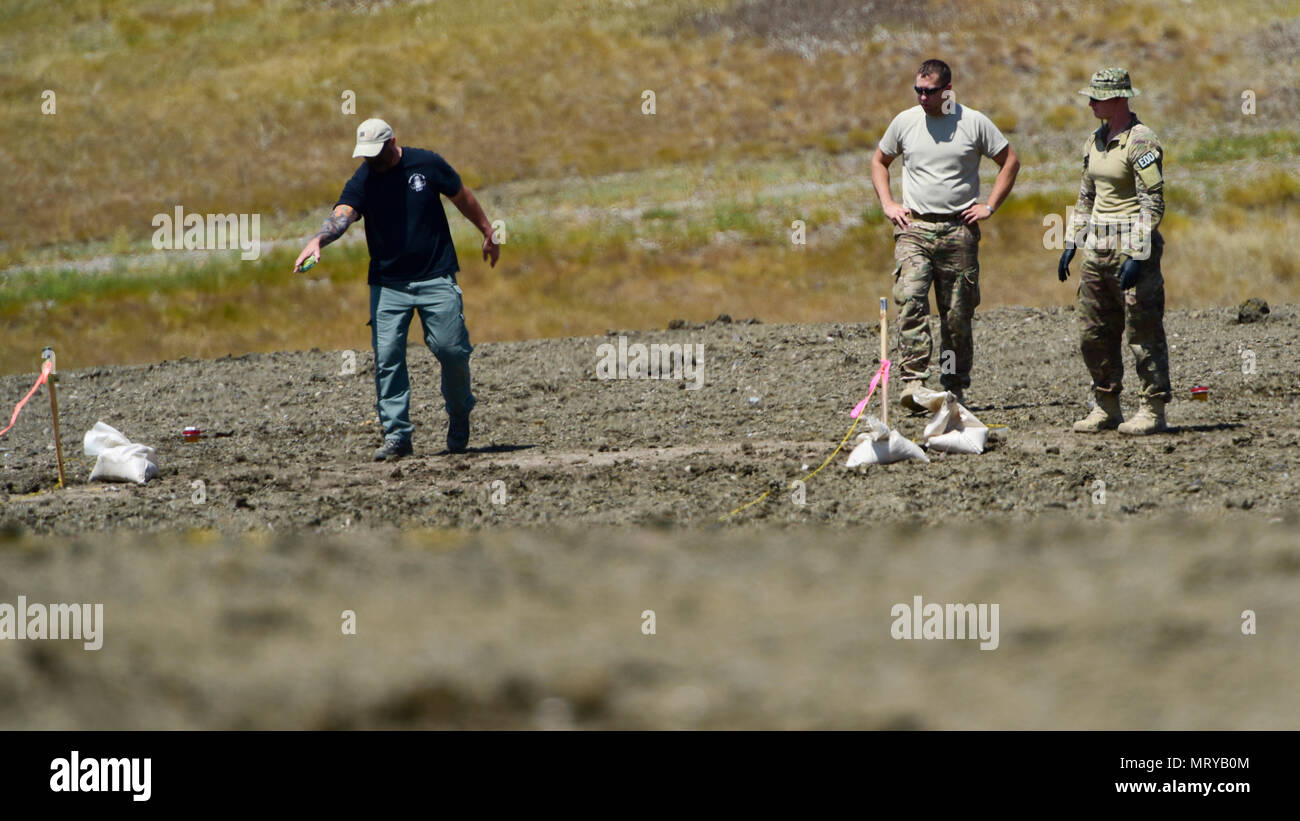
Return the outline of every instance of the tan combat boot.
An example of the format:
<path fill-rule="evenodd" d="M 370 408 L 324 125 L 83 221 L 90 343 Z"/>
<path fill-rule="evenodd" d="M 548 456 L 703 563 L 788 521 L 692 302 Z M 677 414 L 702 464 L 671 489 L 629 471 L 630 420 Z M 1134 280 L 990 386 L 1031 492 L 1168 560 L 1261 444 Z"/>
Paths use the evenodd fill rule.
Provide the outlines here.
<path fill-rule="evenodd" d="M 1149 397 L 1143 397 L 1141 407 L 1137 414 L 1130 420 L 1119 425 L 1118 430 L 1121 434 L 1136 435 L 1147 435 L 1168 430 L 1165 415 L 1165 401 L 1159 398 Z"/>
<path fill-rule="evenodd" d="M 899 403 L 902 408 L 914 413 L 926 412 L 926 408 L 916 401 L 915 396 L 916 390 L 925 386 L 920 379 L 904 380 L 904 385 L 899 397 Z"/>
<path fill-rule="evenodd" d="M 1114 394 L 1095 392 L 1096 404 L 1087 416 L 1073 424 L 1073 431 L 1081 433 L 1097 433 L 1119 427 L 1123 421 L 1123 416 L 1118 397 Z"/>

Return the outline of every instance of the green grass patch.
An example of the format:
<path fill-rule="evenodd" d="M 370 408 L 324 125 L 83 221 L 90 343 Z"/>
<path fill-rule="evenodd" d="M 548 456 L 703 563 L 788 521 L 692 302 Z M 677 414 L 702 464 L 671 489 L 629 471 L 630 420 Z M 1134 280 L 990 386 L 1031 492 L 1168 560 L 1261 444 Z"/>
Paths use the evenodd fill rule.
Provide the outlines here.
<path fill-rule="evenodd" d="M 680 212 L 672 209 L 656 206 L 643 211 L 641 216 L 643 220 L 675 220 L 680 216 Z"/>
<path fill-rule="evenodd" d="M 1193 148 L 1181 157 L 1174 156 L 1172 160 L 1188 163 L 1216 163 L 1247 159 L 1272 159 L 1280 157 L 1294 157 L 1300 154 L 1300 132 L 1276 130 L 1261 134 L 1215 136 L 1198 141 Z"/>
<path fill-rule="evenodd" d="M 756 234 L 759 230 L 759 223 L 756 215 L 757 203 L 752 206 L 746 206 L 736 202 L 724 202 L 715 206 L 713 210 L 713 227 L 719 231 L 738 231 L 747 235 Z"/>
<path fill-rule="evenodd" d="M 232 288 L 237 289 L 246 281 L 255 281 L 263 285 L 282 285 L 304 275 L 291 272 L 297 249 L 279 249 L 249 261 L 240 260 L 238 251 L 214 253 L 201 260 L 162 261 L 158 267 L 137 271 L 126 270 L 123 262 L 115 259 L 113 268 L 103 272 L 86 272 L 70 267 L 0 275 L 0 315 L 11 315 L 33 301 L 58 305 L 128 297 L 142 299 L 181 292 L 217 292 Z M 364 277 L 368 259 L 365 246 L 340 246 L 329 247 L 325 252 L 336 274 L 341 271 L 354 271 L 359 266 Z"/>

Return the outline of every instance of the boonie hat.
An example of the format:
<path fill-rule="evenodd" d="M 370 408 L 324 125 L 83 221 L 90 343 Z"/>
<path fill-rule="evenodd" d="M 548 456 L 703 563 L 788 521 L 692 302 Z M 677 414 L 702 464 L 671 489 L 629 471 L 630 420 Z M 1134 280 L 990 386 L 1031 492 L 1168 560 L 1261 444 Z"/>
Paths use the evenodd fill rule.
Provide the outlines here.
<path fill-rule="evenodd" d="M 359 125 L 357 131 L 356 144 L 352 157 L 375 157 L 381 152 L 386 141 L 393 137 L 393 130 L 384 120 L 376 118 L 366 120 Z"/>
<path fill-rule="evenodd" d="M 1105 68 L 1093 73 L 1089 87 L 1079 90 L 1079 94 L 1095 99 L 1104 100 L 1119 97 L 1133 97 L 1141 93 L 1136 89 L 1132 88 L 1129 74 L 1125 68 Z"/>

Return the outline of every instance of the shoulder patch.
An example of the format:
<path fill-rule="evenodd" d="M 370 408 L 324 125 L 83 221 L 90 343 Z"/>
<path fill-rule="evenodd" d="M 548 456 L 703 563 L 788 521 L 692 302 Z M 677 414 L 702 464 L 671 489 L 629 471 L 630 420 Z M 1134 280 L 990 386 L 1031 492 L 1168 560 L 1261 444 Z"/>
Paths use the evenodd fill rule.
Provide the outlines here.
<path fill-rule="evenodd" d="M 1134 167 L 1137 175 L 1148 189 L 1153 189 L 1162 184 L 1162 171 L 1159 151 L 1153 150 L 1147 150 L 1134 161 Z"/>

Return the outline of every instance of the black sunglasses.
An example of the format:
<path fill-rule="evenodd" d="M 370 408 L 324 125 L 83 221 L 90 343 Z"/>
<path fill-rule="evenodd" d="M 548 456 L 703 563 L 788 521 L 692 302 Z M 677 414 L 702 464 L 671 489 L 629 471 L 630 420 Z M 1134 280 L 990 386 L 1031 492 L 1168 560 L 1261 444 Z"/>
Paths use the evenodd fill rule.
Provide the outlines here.
<path fill-rule="evenodd" d="M 928 96 L 934 96 L 939 94 L 945 89 L 941 88 L 923 88 L 918 86 L 914 86 L 914 91 L 917 95 Z"/>

